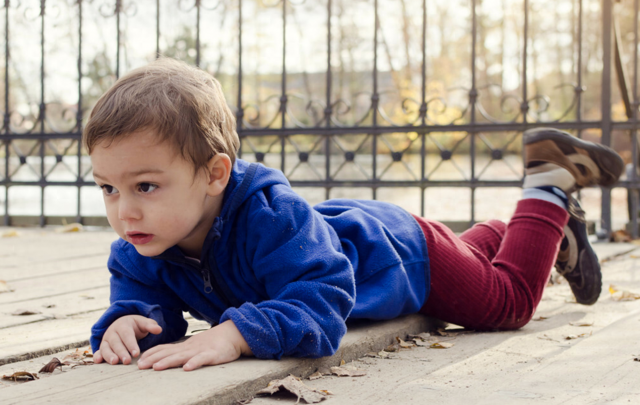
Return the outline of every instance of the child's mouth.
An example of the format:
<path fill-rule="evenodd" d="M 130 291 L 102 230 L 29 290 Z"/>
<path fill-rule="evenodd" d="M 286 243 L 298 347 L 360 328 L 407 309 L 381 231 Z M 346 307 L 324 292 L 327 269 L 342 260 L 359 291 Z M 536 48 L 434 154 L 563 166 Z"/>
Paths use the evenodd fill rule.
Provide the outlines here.
<path fill-rule="evenodd" d="M 141 245 L 149 243 L 153 238 L 155 236 L 152 234 L 148 234 L 136 232 L 127 232 L 127 236 L 133 245 Z"/>

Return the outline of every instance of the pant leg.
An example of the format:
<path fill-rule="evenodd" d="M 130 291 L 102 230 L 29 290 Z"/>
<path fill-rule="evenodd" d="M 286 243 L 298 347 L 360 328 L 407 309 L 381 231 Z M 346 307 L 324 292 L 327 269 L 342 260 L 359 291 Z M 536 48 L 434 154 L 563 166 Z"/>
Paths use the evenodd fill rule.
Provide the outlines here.
<path fill-rule="evenodd" d="M 490 220 L 485 222 L 476 224 L 471 228 L 461 234 L 460 239 L 480 251 L 489 261 L 493 260 L 497 253 L 508 226 L 504 222 L 497 220 Z"/>
<path fill-rule="evenodd" d="M 426 236 L 431 272 L 431 292 L 421 312 L 434 317 L 469 328 L 482 330 L 495 329 L 517 329 L 529 322 L 541 298 L 563 237 L 563 228 L 568 220 L 568 213 L 557 205 L 540 200 L 528 199 L 519 202 L 515 213 L 508 225 L 499 244 L 499 226 L 494 223 L 476 227 L 459 237 L 439 222 L 418 219 Z"/>

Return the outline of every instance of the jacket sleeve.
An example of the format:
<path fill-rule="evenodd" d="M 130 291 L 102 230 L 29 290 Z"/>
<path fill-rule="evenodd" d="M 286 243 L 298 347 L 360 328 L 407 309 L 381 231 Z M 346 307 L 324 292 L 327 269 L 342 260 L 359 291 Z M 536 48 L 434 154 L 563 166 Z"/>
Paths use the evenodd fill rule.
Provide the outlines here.
<path fill-rule="evenodd" d="M 238 308 L 230 308 L 223 313 L 220 322 L 231 319 L 238 328 L 256 357 L 278 359 L 284 355 L 302 357 L 321 357 L 335 353 L 346 330 L 345 321 L 355 303 L 355 284 L 352 266 L 342 251 L 337 235 L 313 209 L 300 197 L 291 191 L 280 195 L 270 201 L 265 197 L 261 207 L 249 208 L 250 212 L 256 212 L 248 220 L 252 227 L 246 243 L 247 258 L 259 283 L 264 285 L 269 299 L 256 304 L 246 302 Z"/>
<path fill-rule="evenodd" d="M 186 335 L 187 325 L 181 311 L 186 310 L 186 306 L 173 291 L 169 290 L 160 280 L 154 280 L 154 271 L 145 271 L 143 257 L 131 259 L 127 255 L 137 255 L 137 252 L 131 252 L 136 249 L 120 240 L 113 243 L 108 265 L 111 274 L 110 283 L 110 306 L 92 328 L 90 342 L 94 352 L 99 349 L 104 334 L 110 325 L 119 318 L 126 315 L 139 315 L 153 319 L 162 327 L 162 332 L 158 335 L 149 334 L 138 342 L 142 352 L 156 345 L 175 341 Z"/>

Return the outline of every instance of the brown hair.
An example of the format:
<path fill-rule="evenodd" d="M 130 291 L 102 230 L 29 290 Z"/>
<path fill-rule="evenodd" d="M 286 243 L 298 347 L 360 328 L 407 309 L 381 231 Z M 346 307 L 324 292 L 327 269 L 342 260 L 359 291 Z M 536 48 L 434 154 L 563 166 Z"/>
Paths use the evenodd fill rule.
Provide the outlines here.
<path fill-rule="evenodd" d="M 180 153 L 184 159 L 191 162 L 196 170 L 204 168 L 211 157 L 218 153 L 226 153 L 234 163 L 240 143 L 235 127 L 235 118 L 227 105 L 219 82 L 209 74 L 199 69 L 170 58 L 161 58 L 146 66 L 133 70 L 118 80 L 98 101 L 93 109 L 83 135 L 83 144 L 90 155 L 97 145 L 104 142 L 108 144 L 121 137 L 126 137 L 139 130 L 152 129 L 157 131 L 160 142 L 169 141 Z"/>

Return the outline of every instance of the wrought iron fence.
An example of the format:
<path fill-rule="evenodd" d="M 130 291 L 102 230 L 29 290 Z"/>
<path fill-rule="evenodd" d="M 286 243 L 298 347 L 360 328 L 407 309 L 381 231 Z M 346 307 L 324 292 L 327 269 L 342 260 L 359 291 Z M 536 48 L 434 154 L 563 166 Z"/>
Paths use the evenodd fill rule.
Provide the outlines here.
<path fill-rule="evenodd" d="M 384 189 L 419 190 L 419 211 L 423 216 L 429 199 L 425 191 L 452 188 L 469 189 L 467 226 L 475 222 L 478 190 L 522 186 L 520 135 L 529 127 L 550 126 L 570 131 L 579 136 L 594 134 L 604 145 L 611 145 L 617 133 L 630 165 L 627 176 L 614 187 L 628 191 L 630 229 L 637 236 L 638 188 L 638 0 L 621 1 L 566 0 L 564 11 L 571 26 L 561 35 L 569 40 L 567 57 L 554 60 L 561 78 L 550 86 L 541 83 L 537 62 L 545 52 L 535 47 L 544 31 L 530 32 L 533 6 L 528 0 L 454 0 L 464 4 L 450 20 L 464 19 L 457 44 L 445 44 L 447 26 L 440 27 L 440 36 L 429 32 L 429 12 L 439 12 L 437 23 L 447 25 L 447 0 L 359 0 L 351 2 L 336 0 L 63 0 L 4 0 L 4 116 L 0 144 L 4 163 L 0 169 L 0 199 L 4 208 L 4 225 L 41 225 L 70 221 L 99 225 L 107 223 L 102 215 L 87 215 L 82 191 L 93 186 L 90 162 L 80 145 L 82 128 L 94 98 L 129 66 L 127 53 L 131 45 L 154 42 L 147 54 L 175 56 L 202 66 L 206 59 L 214 61 L 205 68 L 217 74 L 235 111 L 242 144 L 241 157 L 281 168 L 295 187 L 324 191 L 320 199 L 341 195 L 337 190 L 368 190 L 373 199 Z M 438 45 L 442 54 L 448 46 L 469 52 L 450 68 L 460 70 L 460 82 L 436 89 L 429 87 L 446 69 L 430 60 L 430 47 Z M 305 40 L 321 45 L 322 67 L 315 54 L 311 71 L 292 65 L 290 45 L 304 50 L 303 33 L 315 32 Z M 48 214 L 45 205 L 55 187 L 74 187 L 76 196 L 70 215 Z M 501 83 L 493 83 L 486 52 L 493 31 L 502 29 Z M 163 30 L 163 14 L 187 13 L 194 19 L 170 45 Z M 601 228 L 605 237 L 612 228 L 611 189 L 601 189 Z M 30 201 L 38 201 L 37 214 L 24 215 L 14 190 L 25 190 L 40 190 Z M 61 42 L 52 33 L 65 30 L 76 55 L 60 58 L 52 49 Z M 138 38 L 128 21 L 141 14 L 153 33 Z M 512 61 L 518 67 L 505 79 L 505 43 L 516 44 Z M 584 73 L 595 71 L 601 83 L 598 89 L 585 89 Z M 590 49 L 585 63 L 585 36 L 598 35 L 598 50 Z M 585 9 L 597 9 L 597 26 L 585 26 Z M 264 69 L 252 57 L 247 61 L 248 45 L 252 56 L 267 48 Z M 265 15 L 268 38 L 256 34 L 254 28 Z M 402 24 L 384 22 L 400 8 Z M 555 98 L 544 95 L 544 86 L 564 100 L 554 107 Z M 455 176 L 437 176 L 443 166 L 448 164 Z M 48 86 L 54 87 L 74 102 L 62 101 Z M 112 28 L 98 35 L 96 20 Z M 505 34 L 508 23 L 517 28 L 515 38 Z M 503 165 L 496 175 L 487 176 L 497 161 Z M 508 20 L 506 9 L 516 10 L 517 19 Z M 622 119 L 614 115 L 621 104 L 625 111 Z M 397 48 L 406 48 L 403 57 L 393 56 Z M 206 44 L 214 37 L 221 37 L 216 47 Z M 345 68 L 355 52 L 360 59 Z M 505 81 L 518 82 L 505 92 Z M 24 80 L 24 71 L 32 71 L 31 80 Z M 23 36 L 34 36 L 27 48 Z M 351 15 L 348 30 L 341 24 Z M 538 8 L 537 21 L 547 12 Z M 356 45 L 348 33 L 359 35 Z M 617 21 L 625 17 L 622 32 Z M 74 69 L 59 68 L 65 63 Z"/>

